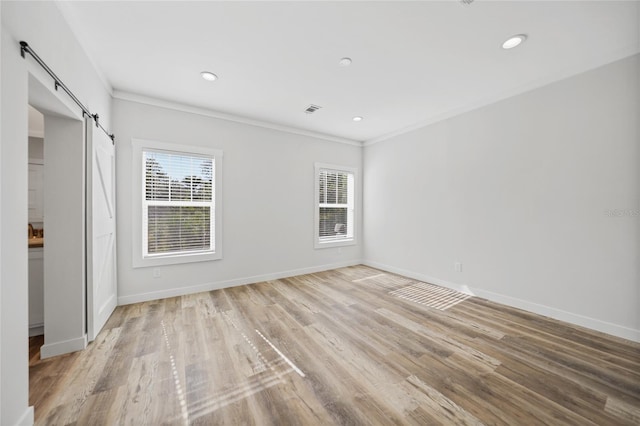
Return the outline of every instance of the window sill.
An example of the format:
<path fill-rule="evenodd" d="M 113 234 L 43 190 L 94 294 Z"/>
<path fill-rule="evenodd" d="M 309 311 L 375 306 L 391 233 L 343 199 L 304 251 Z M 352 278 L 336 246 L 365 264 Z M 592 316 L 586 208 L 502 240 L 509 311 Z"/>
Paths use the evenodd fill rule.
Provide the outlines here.
<path fill-rule="evenodd" d="M 340 240 L 324 241 L 324 242 L 317 240 L 315 241 L 314 246 L 315 249 L 319 249 L 337 247 L 341 247 L 348 246 L 357 245 L 355 238 L 347 238 L 349 239 Z"/>
<path fill-rule="evenodd" d="M 198 253 L 182 254 L 135 258 L 133 261 L 133 268 L 160 266 L 182 264 L 189 263 L 211 261 L 222 259 L 222 253 L 217 253 L 208 252 L 204 253 Z"/>

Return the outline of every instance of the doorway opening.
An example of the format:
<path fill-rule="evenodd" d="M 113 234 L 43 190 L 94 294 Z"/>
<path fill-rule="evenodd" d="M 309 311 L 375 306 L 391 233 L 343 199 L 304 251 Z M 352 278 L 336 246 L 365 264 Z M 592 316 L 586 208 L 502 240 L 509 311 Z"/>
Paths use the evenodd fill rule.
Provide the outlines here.
<path fill-rule="evenodd" d="M 30 69 L 28 80 L 28 102 L 33 120 L 29 154 L 30 161 L 29 222 L 25 226 L 31 245 L 29 257 L 29 336 L 40 335 L 40 359 L 80 350 L 86 347 L 85 278 L 85 124 L 81 112 L 50 84 L 50 78 L 38 70 Z"/>

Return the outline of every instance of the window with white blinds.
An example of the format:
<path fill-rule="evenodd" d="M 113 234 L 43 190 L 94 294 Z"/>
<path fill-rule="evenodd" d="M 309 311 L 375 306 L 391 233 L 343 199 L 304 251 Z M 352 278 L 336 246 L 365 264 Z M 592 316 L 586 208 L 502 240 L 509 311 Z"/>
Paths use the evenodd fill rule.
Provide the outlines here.
<path fill-rule="evenodd" d="M 133 147 L 135 184 L 134 191 L 140 201 L 134 208 L 134 216 L 140 215 L 139 221 L 134 221 L 134 233 L 140 235 L 140 239 L 134 239 L 134 267 L 139 267 L 221 259 L 221 217 L 220 200 L 222 151 L 207 148 L 134 139 L 132 143 Z"/>
<path fill-rule="evenodd" d="M 320 164 L 316 164 L 316 240 L 315 244 L 316 248 L 354 243 L 355 227 L 354 215 L 355 193 L 355 169 Z"/>
<path fill-rule="evenodd" d="M 214 218 L 212 213 L 215 209 L 215 195 L 213 189 L 213 181 L 215 162 L 214 157 L 189 154 L 143 150 L 144 174 L 143 227 L 145 231 L 144 255 L 147 256 L 215 251 Z"/>

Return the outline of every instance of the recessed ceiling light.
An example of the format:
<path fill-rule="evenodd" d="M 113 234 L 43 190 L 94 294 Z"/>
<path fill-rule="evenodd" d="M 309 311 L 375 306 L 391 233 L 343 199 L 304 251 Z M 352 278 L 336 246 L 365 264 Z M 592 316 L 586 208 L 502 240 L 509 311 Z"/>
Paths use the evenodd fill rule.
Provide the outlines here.
<path fill-rule="evenodd" d="M 343 57 L 345 58 L 341 58 L 339 62 L 339 65 L 343 67 L 347 67 L 347 66 L 351 65 L 352 61 L 352 59 L 347 57 Z"/>
<path fill-rule="evenodd" d="M 213 73 L 208 71 L 202 71 L 201 74 L 202 78 L 208 81 L 213 81 L 217 80 L 218 77 Z"/>
<path fill-rule="evenodd" d="M 503 50 L 504 49 L 511 49 L 517 47 L 527 39 L 527 35 L 525 34 L 520 34 L 511 37 L 505 41 L 502 45 Z"/>
<path fill-rule="evenodd" d="M 351 119 L 355 122 L 358 122 L 363 120 L 363 117 L 359 116 L 356 116 Z"/>

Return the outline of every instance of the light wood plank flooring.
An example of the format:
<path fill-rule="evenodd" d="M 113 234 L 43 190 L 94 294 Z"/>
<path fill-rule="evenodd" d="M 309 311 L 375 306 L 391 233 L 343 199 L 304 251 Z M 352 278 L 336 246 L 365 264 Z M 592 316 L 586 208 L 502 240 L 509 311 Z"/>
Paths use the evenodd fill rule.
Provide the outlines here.
<path fill-rule="evenodd" d="M 225 425 L 431 424 L 490 425 L 640 425 L 640 345 L 473 297 L 441 310 L 426 305 L 423 296 L 410 297 L 415 281 L 364 266 L 356 266 L 326 272 L 138 304 L 118 307 L 100 335 L 85 351 L 40 361 L 37 350 L 43 340 L 32 338 L 30 354 L 30 403 L 34 405 L 37 425 L 158 425 L 162 424 Z"/>

